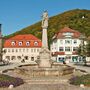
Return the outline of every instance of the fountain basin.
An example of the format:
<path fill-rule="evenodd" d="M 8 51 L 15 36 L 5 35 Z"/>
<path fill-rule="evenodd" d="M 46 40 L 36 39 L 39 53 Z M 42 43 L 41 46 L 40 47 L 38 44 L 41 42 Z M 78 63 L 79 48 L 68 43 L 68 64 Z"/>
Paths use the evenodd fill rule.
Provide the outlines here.
<path fill-rule="evenodd" d="M 39 68 L 38 65 L 24 65 L 19 67 L 15 69 L 14 70 L 15 73 L 23 74 L 22 73 L 25 75 L 27 75 L 31 77 L 35 77 L 48 76 L 60 76 L 64 75 L 71 74 L 74 72 L 74 68 L 66 65 L 60 64 L 54 64 L 53 63 L 52 68 Z"/>

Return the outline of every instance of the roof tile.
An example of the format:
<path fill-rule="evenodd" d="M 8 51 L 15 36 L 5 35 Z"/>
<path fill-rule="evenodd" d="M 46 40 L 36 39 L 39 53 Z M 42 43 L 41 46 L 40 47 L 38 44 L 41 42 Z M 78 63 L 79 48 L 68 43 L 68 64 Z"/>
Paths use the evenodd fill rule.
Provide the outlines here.
<path fill-rule="evenodd" d="M 30 34 L 27 34 L 23 35 L 17 35 L 13 37 L 6 40 L 5 39 L 4 48 L 8 48 L 6 47 L 11 48 L 19 48 L 22 47 L 20 48 L 26 47 L 24 48 L 28 47 L 41 47 L 42 45 L 42 44 L 41 40 L 34 36 Z M 26 45 L 27 40 L 28 41 L 30 42 L 30 45 Z M 10 44 L 12 43 L 10 42 L 15 41 L 15 45 Z M 34 43 L 34 42 L 38 42 L 38 45 L 35 46 Z M 22 41 L 22 45 L 20 47 L 19 42 Z"/>
<path fill-rule="evenodd" d="M 56 34 L 55 35 L 54 37 L 57 38 L 64 38 L 65 36 L 64 37 L 63 33 L 67 33 L 68 32 L 73 33 L 73 36 L 71 37 L 75 38 L 79 38 L 81 34 L 81 33 L 77 31 L 67 27 L 65 27 L 62 29 Z"/>

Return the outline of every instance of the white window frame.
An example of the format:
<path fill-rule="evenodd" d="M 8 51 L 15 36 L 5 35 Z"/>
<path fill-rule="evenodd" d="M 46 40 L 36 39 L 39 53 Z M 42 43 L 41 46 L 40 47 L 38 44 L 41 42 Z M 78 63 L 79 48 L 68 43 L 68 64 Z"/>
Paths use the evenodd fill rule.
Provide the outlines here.
<path fill-rule="evenodd" d="M 18 42 L 19 46 L 22 46 L 22 43 L 24 42 L 20 41 L 19 40 L 19 44 Z"/>
<path fill-rule="evenodd" d="M 16 42 L 14 41 L 12 41 L 11 44 L 13 46 L 15 46 Z"/>
<path fill-rule="evenodd" d="M 30 46 L 30 41 L 27 41 L 26 44 L 26 46 Z"/>
<path fill-rule="evenodd" d="M 39 49 L 37 49 L 37 52 L 39 52 Z"/>
<path fill-rule="evenodd" d="M 60 44 L 63 44 L 63 40 L 60 40 Z"/>
<path fill-rule="evenodd" d="M 65 51 L 71 51 L 71 48 L 69 47 L 65 47 Z"/>
<path fill-rule="evenodd" d="M 73 43 L 76 44 L 77 44 L 77 40 L 74 40 Z"/>
<path fill-rule="evenodd" d="M 34 46 L 38 46 L 38 42 L 36 40 L 34 43 Z"/>
<path fill-rule="evenodd" d="M 77 51 L 78 49 L 78 47 L 73 47 L 73 51 Z"/>
<path fill-rule="evenodd" d="M 65 44 L 71 44 L 71 40 L 65 40 Z"/>
<path fill-rule="evenodd" d="M 59 47 L 59 51 L 61 52 L 64 51 L 64 47 Z"/>

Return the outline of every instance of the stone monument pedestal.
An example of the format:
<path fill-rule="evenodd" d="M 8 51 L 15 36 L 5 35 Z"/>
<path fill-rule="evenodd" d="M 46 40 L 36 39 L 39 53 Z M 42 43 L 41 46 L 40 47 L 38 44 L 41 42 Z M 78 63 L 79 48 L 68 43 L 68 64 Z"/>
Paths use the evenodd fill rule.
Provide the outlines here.
<path fill-rule="evenodd" d="M 51 68 L 52 66 L 52 61 L 50 60 L 51 58 L 51 53 L 47 48 L 43 48 L 42 46 L 41 51 L 39 54 L 37 62 L 38 63 L 38 67 L 45 68 Z"/>

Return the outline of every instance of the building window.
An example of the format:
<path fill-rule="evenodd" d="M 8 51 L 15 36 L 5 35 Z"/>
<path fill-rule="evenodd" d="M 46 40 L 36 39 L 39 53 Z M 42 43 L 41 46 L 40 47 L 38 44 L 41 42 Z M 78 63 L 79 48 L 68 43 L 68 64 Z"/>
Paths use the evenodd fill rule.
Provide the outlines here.
<path fill-rule="evenodd" d="M 26 49 L 26 52 L 29 52 L 29 49 Z"/>
<path fill-rule="evenodd" d="M 65 40 L 65 44 L 71 44 L 71 40 Z"/>
<path fill-rule="evenodd" d="M 19 46 L 22 46 L 22 43 L 24 42 L 20 41 L 19 44 Z"/>
<path fill-rule="evenodd" d="M 61 62 L 65 61 L 65 58 L 64 57 L 60 57 L 57 59 Z"/>
<path fill-rule="evenodd" d="M 77 40 L 73 40 L 75 41 L 72 43 L 76 44 L 77 42 Z"/>
<path fill-rule="evenodd" d="M 73 47 L 73 51 L 77 51 L 78 49 L 78 47 Z"/>
<path fill-rule="evenodd" d="M 53 48 L 50 49 L 53 50 Z"/>
<path fill-rule="evenodd" d="M 59 51 L 63 51 L 63 47 L 59 47 Z"/>
<path fill-rule="evenodd" d="M 17 57 L 13 56 L 12 55 L 11 60 L 15 60 L 16 58 Z"/>
<path fill-rule="evenodd" d="M 5 56 L 6 60 L 10 60 L 10 56 L 6 56 L 6 58 Z"/>
<path fill-rule="evenodd" d="M 36 49 L 34 49 L 34 52 L 36 52 Z"/>
<path fill-rule="evenodd" d="M 23 49 L 23 52 L 25 52 L 25 49 Z"/>
<path fill-rule="evenodd" d="M 12 49 L 12 52 L 14 52 L 14 49 Z"/>
<path fill-rule="evenodd" d="M 38 46 L 38 42 L 36 40 L 34 43 L 34 46 Z"/>
<path fill-rule="evenodd" d="M 70 32 L 65 32 L 67 33 L 63 33 L 63 35 L 68 36 L 72 36 L 74 34 Z"/>
<path fill-rule="evenodd" d="M 31 57 L 31 61 L 34 61 L 34 57 Z"/>
<path fill-rule="evenodd" d="M 39 49 L 37 49 L 37 52 L 39 52 Z"/>
<path fill-rule="evenodd" d="M 63 40 L 60 40 L 60 44 L 63 44 Z"/>
<path fill-rule="evenodd" d="M 30 41 L 27 41 L 26 44 L 26 46 L 30 46 Z"/>
<path fill-rule="evenodd" d="M 5 49 L 4 48 L 3 53 L 6 53 L 7 51 L 7 49 Z"/>
<path fill-rule="evenodd" d="M 78 56 L 73 56 L 72 59 L 73 62 L 77 62 L 78 60 Z"/>
<path fill-rule="evenodd" d="M 17 43 L 14 41 L 12 41 L 11 44 L 13 46 Z"/>
<path fill-rule="evenodd" d="M 23 57 L 26 59 L 24 60 L 28 60 L 28 56 Z"/>
<path fill-rule="evenodd" d="M 16 52 L 18 52 L 18 49 L 16 49 Z"/>
<path fill-rule="evenodd" d="M 21 52 L 21 49 L 19 49 L 19 52 Z"/>
<path fill-rule="evenodd" d="M 65 51 L 70 51 L 70 47 L 65 47 Z"/>
<path fill-rule="evenodd" d="M 10 52 L 10 49 L 8 49 L 8 52 Z"/>
<path fill-rule="evenodd" d="M 69 59 L 71 59 L 71 56 L 66 56 L 66 60 Z"/>
<path fill-rule="evenodd" d="M 20 60 L 21 60 L 21 56 L 17 56 L 17 59 Z"/>
<path fill-rule="evenodd" d="M 33 49 L 31 49 L 31 52 L 33 52 Z"/>

